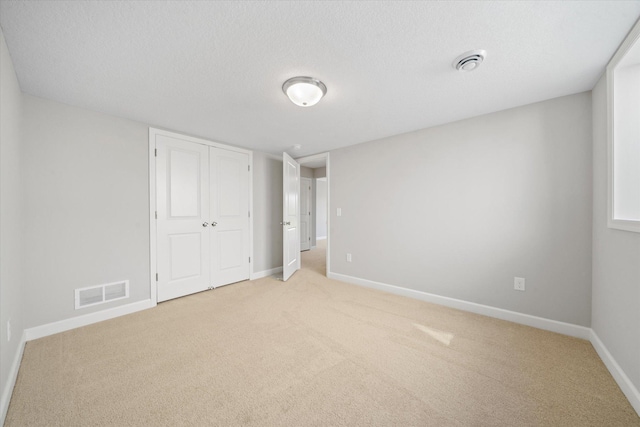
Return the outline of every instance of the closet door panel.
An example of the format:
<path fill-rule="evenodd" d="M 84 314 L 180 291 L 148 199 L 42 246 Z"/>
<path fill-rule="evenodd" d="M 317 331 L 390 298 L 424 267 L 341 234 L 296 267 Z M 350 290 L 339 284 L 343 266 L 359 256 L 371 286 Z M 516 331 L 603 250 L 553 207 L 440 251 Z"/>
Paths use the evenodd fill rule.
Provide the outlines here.
<path fill-rule="evenodd" d="M 159 302 L 205 290 L 210 286 L 210 262 L 209 227 L 203 225 L 208 222 L 210 205 L 209 172 L 209 150 L 207 146 L 161 135 L 156 135 L 156 164 L 157 224 L 157 268 L 158 272 L 157 297 Z"/>
<path fill-rule="evenodd" d="M 211 147 L 210 152 L 210 202 L 211 222 L 214 226 L 211 230 L 211 263 L 212 281 L 214 286 L 220 286 L 248 279 L 250 270 L 249 255 L 249 158 L 248 154 Z"/>

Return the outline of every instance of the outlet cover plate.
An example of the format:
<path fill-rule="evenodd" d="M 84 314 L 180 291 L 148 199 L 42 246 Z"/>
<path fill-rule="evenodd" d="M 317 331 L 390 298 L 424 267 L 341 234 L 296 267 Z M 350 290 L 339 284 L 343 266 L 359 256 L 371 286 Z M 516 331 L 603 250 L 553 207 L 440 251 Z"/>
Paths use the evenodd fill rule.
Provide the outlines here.
<path fill-rule="evenodd" d="M 520 291 L 525 291 L 525 278 L 518 277 L 514 277 L 514 289 Z"/>

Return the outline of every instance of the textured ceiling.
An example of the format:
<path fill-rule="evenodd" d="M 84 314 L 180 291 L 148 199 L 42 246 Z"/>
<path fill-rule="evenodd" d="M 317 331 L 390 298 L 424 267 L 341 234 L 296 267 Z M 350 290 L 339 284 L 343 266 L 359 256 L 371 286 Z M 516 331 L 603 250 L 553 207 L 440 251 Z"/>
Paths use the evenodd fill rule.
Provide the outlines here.
<path fill-rule="evenodd" d="M 272 153 L 288 150 L 298 157 L 538 101 L 592 89 L 615 50 L 640 15 L 640 1 L 396 2 L 360 2 L 42 1 L 0 1 L 0 21 L 23 92 L 226 143 Z M 291 103 L 281 91 L 282 82 L 295 75 L 309 75 L 324 81 L 329 91 L 317 106 L 303 109 Z M 489 55 L 478 71 L 457 73 L 450 64 L 462 51 L 485 48 Z M 292 151 L 293 144 L 302 144 L 302 150 Z"/>

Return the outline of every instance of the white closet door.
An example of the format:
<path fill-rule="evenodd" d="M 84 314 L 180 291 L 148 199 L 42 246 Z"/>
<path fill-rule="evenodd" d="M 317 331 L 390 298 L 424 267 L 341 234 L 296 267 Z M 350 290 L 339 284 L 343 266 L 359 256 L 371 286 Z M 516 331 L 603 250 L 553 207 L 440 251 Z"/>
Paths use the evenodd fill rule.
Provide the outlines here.
<path fill-rule="evenodd" d="M 158 268 L 157 296 L 158 302 L 205 290 L 210 286 L 209 208 L 209 150 L 207 146 L 161 135 L 156 135 L 157 158 L 156 163 L 157 217 L 157 264 Z"/>
<path fill-rule="evenodd" d="M 216 287 L 248 279 L 250 274 L 249 253 L 249 174 L 248 167 L 249 163 L 248 154 L 211 147 L 210 152 L 210 184 L 211 192 L 210 207 L 211 239 L 211 258 L 212 284 Z"/>

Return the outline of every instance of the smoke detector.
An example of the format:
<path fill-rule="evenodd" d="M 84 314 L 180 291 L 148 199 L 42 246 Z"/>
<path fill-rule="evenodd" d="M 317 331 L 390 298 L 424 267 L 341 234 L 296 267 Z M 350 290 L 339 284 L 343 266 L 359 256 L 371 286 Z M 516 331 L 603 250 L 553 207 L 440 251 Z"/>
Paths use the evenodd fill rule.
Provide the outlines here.
<path fill-rule="evenodd" d="M 453 67 L 457 70 L 465 72 L 474 70 L 480 66 L 480 65 L 486 57 L 486 50 L 473 50 L 464 53 L 457 57 L 453 63 Z"/>

